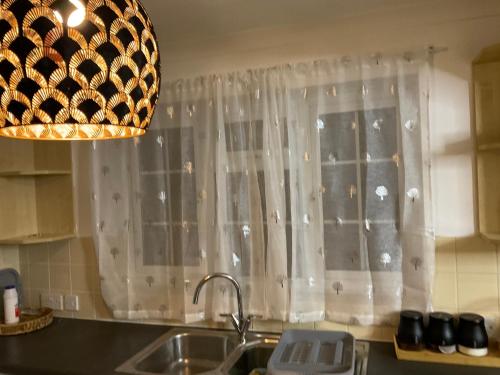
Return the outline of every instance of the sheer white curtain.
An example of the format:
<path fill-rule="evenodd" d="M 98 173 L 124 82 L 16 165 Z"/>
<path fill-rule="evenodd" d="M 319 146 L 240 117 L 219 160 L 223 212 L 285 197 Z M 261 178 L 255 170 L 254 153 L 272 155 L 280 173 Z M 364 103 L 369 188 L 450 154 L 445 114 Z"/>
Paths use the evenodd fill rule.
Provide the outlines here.
<path fill-rule="evenodd" d="M 345 58 L 180 80 L 164 84 L 154 123 L 145 137 L 131 140 L 97 142 L 92 145 L 92 176 L 95 231 L 103 295 L 117 318 L 166 318 L 190 322 L 209 318 L 221 320 L 220 314 L 235 310 L 233 289 L 224 281 L 216 281 L 198 305 L 191 304 L 195 285 L 208 272 L 226 272 L 236 277 L 242 286 L 246 311 L 266 318 L 301 322 L 327 319 L 366 324 L 388 322 L 400 308 L 428 309 L 434 264 L 434 248 L 430 206 L 427 100 L 430 56 L 415 53 L 392 57 Z"/>

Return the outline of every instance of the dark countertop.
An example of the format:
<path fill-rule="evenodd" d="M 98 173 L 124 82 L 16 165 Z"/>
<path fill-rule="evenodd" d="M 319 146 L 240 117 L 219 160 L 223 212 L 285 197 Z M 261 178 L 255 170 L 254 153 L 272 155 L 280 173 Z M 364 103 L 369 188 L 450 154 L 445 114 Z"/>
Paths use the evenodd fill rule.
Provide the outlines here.
<path fill-rule="evenodd" d="M 26 335 L 10 337 L 0 337 L 0 373 L 14 375 L 117 375 L 114 369 L 171 328 L 165 326 L 68 319 L 55 319 L 52 325 L 43 330 Z M 413 375 L 498 375 L 500 370 L 474 367 L 441 365 L 399 361 L 395 357 L 392 344 L 386 343 L 371 342 L 368 364 L 368 375 L 400 374 Z"/>
<path fill-rule="evenodd" d="M 102 375 L 115 374 L 114 369 L 165 332 L 169 330 L 169 327 L 153 325 L 95 321 L 87 320 L 55 318 L 53 324 L 42 330 L 25 335 L 8 337 L 0 337 L 0 372 L 15 375 Z"/>

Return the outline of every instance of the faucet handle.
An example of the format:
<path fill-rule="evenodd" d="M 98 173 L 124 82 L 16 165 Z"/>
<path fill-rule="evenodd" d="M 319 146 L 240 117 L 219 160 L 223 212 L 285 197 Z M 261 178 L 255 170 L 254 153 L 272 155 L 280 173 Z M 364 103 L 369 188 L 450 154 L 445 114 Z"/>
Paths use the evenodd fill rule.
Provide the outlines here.
<path fill-rule="evenodd" d="M 247 321 L 240 321 L 236 315 L 237 314 L 231 314 L 225 313 L 223 314 L 219 314 L 219 316 L 227 318 L 229 318 L 234 328 L 240 335 L 244 332 L 246 332 L 247 328 L 248 327 L 250 323 L 250 319 L 247 319 Z"/>
<path fill-rule="evenodd" d="M 250 328 L 254 319 L 262 319 L 263 317 L 264 316 L 260 315 L 249 314 L 246 318 L 244 324 L 245 333 L 249 328 Z"/>

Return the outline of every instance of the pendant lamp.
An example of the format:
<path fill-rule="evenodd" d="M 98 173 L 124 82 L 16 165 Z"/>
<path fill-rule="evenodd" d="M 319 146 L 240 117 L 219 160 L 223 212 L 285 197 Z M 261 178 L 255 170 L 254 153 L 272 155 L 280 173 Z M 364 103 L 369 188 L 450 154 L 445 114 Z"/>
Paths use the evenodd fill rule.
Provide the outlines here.
<path fill-rule="evenodd" d="M 144 134 L 149 126 L 158 97 L 160 84 L 160 61 L 158 45 L 151 21 L 138 0 L 0 0 L 0 136 L 24 139 L 47 140 L 107 139 L 132 137 Z"/>

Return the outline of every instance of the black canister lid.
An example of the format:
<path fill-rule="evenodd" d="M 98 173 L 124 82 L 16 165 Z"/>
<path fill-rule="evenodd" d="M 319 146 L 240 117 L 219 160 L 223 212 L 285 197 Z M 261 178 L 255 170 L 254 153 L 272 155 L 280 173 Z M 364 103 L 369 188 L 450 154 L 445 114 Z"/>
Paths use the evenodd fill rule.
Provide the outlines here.
<path fill-rule="evenodd" d="M 459 316 L 459 320 L 463 322 L 469 323 L 473 323 L 478 324 L 484 323 L 484 318 L 480 315 L 472 313 L 464 313 Z"/>
<path fill-rule="evenodd" d="M 429 319 L 444 322 L 449 322 L 453 321 L 453 317 L 451 314 L 444 312 L 434 312 L 429 314 Z"/>
<path fill-rule="evenodd" d="M 423 315 L 421 312 L 413 310 L 402 310 L 400 314 L 400 318 L 408 319 L 413 320 L 417 320 L 415 321 L 421 320 L 423 319 Z"/>

